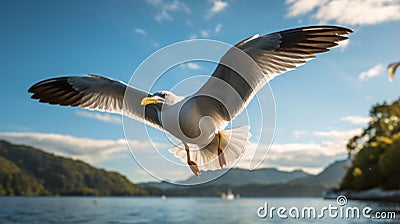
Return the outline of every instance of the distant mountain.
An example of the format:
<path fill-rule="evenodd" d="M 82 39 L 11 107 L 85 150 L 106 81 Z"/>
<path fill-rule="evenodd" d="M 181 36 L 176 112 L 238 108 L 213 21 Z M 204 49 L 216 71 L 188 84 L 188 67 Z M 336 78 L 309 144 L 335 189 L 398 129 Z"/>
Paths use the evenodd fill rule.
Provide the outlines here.
<path fill-rule="evenodd" d="M 340 183 L 346 172 L 346 167 L 351 163 L 347 160 L 343 160 L 332 163 L 317 175 L 311 175 L 299 170 L 288 172 L 282 171 L 272 168 L 267 168 L 251 171 L 240 169 L 233 169 L 229 171 L 224 175 L 215 180 L 202 185 L 188 186 L 173 185 L 165 182 L 156 182 L 141 184 L 143 186 L 150 186 L 163 189 L 163 193 L 169 196 L 218 196 L 230 189 L 236 194 L 246 197 L 311 197 L 317 197 L 321 196 L 323 191 L 336 186 Z M 197 178 L 207 179 L 212 173 L 210 171 L 201 173 L 200 177 L 193 177 L 181 182 L 189 183 Z M 213 171 L 216 172 L 224 172 L 222 171 Z"/>
<path fill-rule="evenodd" d="M 255 184 L 269 184 L 284 183 L 292 180 L 310 177 L 312 176 L 300 170 L 290 171 L 292 172 L 281 171 L 275 168 L 264 168 L 251 171 L 237 168 L 234 168 L 226 172 L 226 170 L 207 171 L 203 171 L 199 177 L 193 176 L 187 179 L 182 181 L 178 181 L 178 183 L 188 185 L 192 183 L 205 182 L 213 177 L 219 174 L 226 173 L 214 180 L 206 183 L 208 185 L 232 184 L 236 185 Z M 138 184 L 141 186 L 150 186 L 165 189 L 178 187 L 178 185 L 175 185 L 164 182 L 151 182 L 149 183 Z"/>
<path fill-rule="evenodd" d="M 335 187 L 340 184 L 347 171 L 347 169 L 351 164 L 350 160 L 343 160 L 339 161 L 336 161 L 327 167 L 320 173 L 318 175 L 302 178 L 292 181 L 294 183 L 308 183 L 319 184 L 328 186 L 333 187 Z"/>
<path fill-rule="evenodd" d="M 300 170 L 290 171 L 292 172 L 281 171 L 275 168 L 265 168 L 253 170 L 252 171 L 238 168 L 233 168 L 218 178 L 208 183 L 211 184 L 234 184 L 238 185 L 249 184 L 265 184 L 282 183 L 290 181 L 296 179 L 310 177 L 311 175 L 304 172 Z M 185 184 L 195 183 L 203 180 L 205 181 L 215 176 L 215 173 L 221 173 L 226 171 L 224 170 L 219 170 L 215 171 L 208 171 L 202 172 L 200 176 L 198 177 L 193 176 L 186 180 L 181 182 Z"/>
<path fill-rule="evenodd" d="M 32 147 L 16 145 L 0 140 L 0 195 L 90 195 L 107 196 L 116 195 L 120 196 L 127 195 L 146 195 L 154 193 L 158 189 L 146 189 L 135 185 L 130 182 L 123 176 L 115 172 L 110 172 L 92 167 L 84 162 L 53 155 Z"/>

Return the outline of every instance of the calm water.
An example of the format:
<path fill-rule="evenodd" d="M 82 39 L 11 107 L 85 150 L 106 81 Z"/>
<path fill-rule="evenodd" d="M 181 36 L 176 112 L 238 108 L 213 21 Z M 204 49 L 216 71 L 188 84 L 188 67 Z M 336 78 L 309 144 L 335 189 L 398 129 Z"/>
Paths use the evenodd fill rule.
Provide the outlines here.
<path fill-rule="evenodd" d="M 341 223 L 361 223 L 368 220 L 364 218 L 356 219 L 332 218 L 326 213 L 325 218 L 307 219 L 295 219 L 291 218 L 285 219 L 280 219 L 275 211 L 272 219 L 268 217 L 263 219 L 259 218 L 256 210 L 267 202 L 268 208 L 284 206 L 288 210 L 292 207 L 297 207 L 299 210 L 306 206 L 314 206 L 318 212 L 322 207 L 334 206 L 338 206 L 336 200 L 323 200 L 319 198 L 242 198 L 231 201 L 224 200 L 217 198 L 168 198 L 164 200 L 157 198 L 101 197 L 0 197 L 0 223 L 119 223 L 240 223 L 293 222 L 300 223 L 319 222 L 330 223 L 334 222 Z M 400 203 L 384 203 L 351 201 L 345 206 L 355 206 L 361 209 L 367 206 L 372 208 L 371 216 L 377 211 L 396 211 L 396 219 L 370 219 L 369 222 L 394 223 L 400 223 Z"/>

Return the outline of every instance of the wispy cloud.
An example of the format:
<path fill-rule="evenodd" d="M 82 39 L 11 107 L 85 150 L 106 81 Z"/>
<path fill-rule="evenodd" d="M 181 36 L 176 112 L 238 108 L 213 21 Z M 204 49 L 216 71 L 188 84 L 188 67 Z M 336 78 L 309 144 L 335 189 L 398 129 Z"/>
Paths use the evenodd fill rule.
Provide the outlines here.
<path fill-rule="evenodd" d="M 295 138 L 299 138 L 304 135 L 308 134 L 308 132 L 307 131 L 297 130 L 293 132 L 293 135 Z"/>
<path fill-rule="evenodd" d="M 210 35 L 210 31 L 208 30 L 201 30 L 200 33 L 203 38 L 208 38 Z"/>
<path fill-rule="evenodd" d="M 343 130 L 339 130 L 321 131 L 314 131 L 313 134 L 314 136 L 323 137 L 328 138 L 326 139 L 343 140 L 347 140 L 356 135 L 360 134 L 362 130 L 363 129 L 359 128 L 357 129 Z"/>
<path fill-rule="evenodd" d="M 183 12 L 187 14 L 190 14 L 191 12 L 190 8 L 184 3 L 180 1 L 176 0 L 171 1 L 153 0 L 148 0 L 147 2 L 151 5 L 159 9 L 159 11 L 154 17 L 155 21 L 161 22 L 167 20 L 171 21 L 173 18 L 172 13 L 175 12 Z"/>
<path fill-rule="evenodd" d="M 357 115 L 350 115 L 348 116 L 342 117 L 341 120 L 348 122 L 352 124 L 359 125 L 364 124 L 368 124 L 368 122 L 372 119 L 369 117 L 365 117 Z"/>
<path fill-rule="evenodd" d="M 226 2 L 219 0 L 214 0 L 213 2 L 212 0 L 212 5 L 210 9 L 209 10 L 208 15 L 205 17 L 208 19 L 215 15 L 216 14 L 223 11 L 224 10 L 228 7 L 228 2 Z"/>
<path fill-rule="evenodd" d="M 216 13 L 223 11 L 228 5 L 228 3 L 220 0 L 216 0 L 212 2 L 214 3 L 213 4 L 211 9 L 210 10 L 211 12 Z"/>
<path fill-rule="evenodd" d="M 180 65 L 181 68 L 185 68 L 193 70 L 198 70 L 203 68 L 198 64 L 194 62 L 188 62 L 180 64 Z"/>
<path fill-rule="evenodd" d="M 200 30 L 199 35 L 200 36 L 203 38 L 208 38 L 213 34 L 217 34 L 221 31 L 222 25 L 221 23 L 218 23 L 215 27 L 214 29 L 204 29 Z M 194 34 L 190 36 L 189 35 L 190 39 L 196 39 L 197 37 L 198 36 Z"/>
<path fill-rule="evenodd" d="M 119 158 L 124 155 L 123 152 L 128 152 L 127 141 L 124 139 L 109 140 L 111 139 L 97 139 L 77 137 L 69 135 L 56 134 L 50 133 L 24 132 L 4 132 L 0 134 L 0 138 L 16 144 L 21 144 L 31 146 L 42 149 L 48 152 L 58 155 L 81 160 L 91 164 L 96 164 L 101 162 L 114 160 Z M 163 144 L 153 143 L 146 141 L 129 140 L 129 145 L 135 145 L 135 152 L 147 152 L 153 150 L 153 145 L 161 146 Z"/>
<path fill-rule="evenodd" d="M 74 113 L 80 117 L 84 117 L 94 119 L 105 122 L 115 124 L 121 124 L 121 117 L 113 115 L 108 114 L 104 114 L 96 112 L 80 111 L 78 111 Z"/>
<path fill-rule="evenodd" d="M 137 33 L 142 35 L 146 35 L 146 31 L 143 29 L 139 28 L 135 28 L 134 32 L 135 31 Z"/>
<path fill-rule="evenodd" d="M 215 33 L 219 33 L 221 31 L 222 25 L 221 23 L 220 23 L 216 25 L 215 30 L 214 28 Z"/>
<path fill-rule="evenodd" d="M 193 70 L 196 70 L 201 69 L 201 66 L 197 64 L 190 62 L 188 64 L 187 62 L 187 67 Z"/>
<path fill-rule="evenodd" d="M 348 40 L 347 38 L 346 40 L 340 41 L 338 46 L 337 47 L 342 51 L 344 51 L 349 46 L 350 42 L 349 38 Z"/>
<path fill-rule="evenodd" d="M 321 171 L 328 164 L 336 160 L 345 159 L 347 155 L 346 149 L 346 145 L 349 139 L 355 135 L 361 133 L 361 129 L 352 129 L 348 130 L 341 130 L 319 131 L 310 132 L 308 131 L 298 131 L 294 132 L 302 136 L 307 135 L 317 136 L 321 138 L 321 142 L 297 143 L 272 144 L 268 153 L 260 167 L 275 167 L 279 169 L 289 171 L 298 169 L 315 174 Z M 261 161 L 269 147 L 267 144 L 258 144 L 250 143 L 243 155 L 236 165 L 236 167 L 247 169 L 249 168 L 250 161 Z"/>
<path fill-rule="evenodd" d="M 288 12 L 287 16 L 292 17 L 302 15 L 308 13 L 314 9 L 314 8 L 319 7 L 325 2 L 327 2 L 324 0 L 286 0 L 286 4 L 288 4 L 289 5 Z"/>
<path fill-rule="evenodd" d="M 55 154 L 63 156 L 71 157 L 75 159 L 79 159 L 89 163 L 96 163 L 111 159 L 116 153 L 127 150 L 126 142 L 124 139 L 112 140 L 101 140 L 86 138 L 81 138 L 68 135 L 42 133 L 28 132 L 8 132 L 6 133 L 0 133 L 0 138 L 17 144 L 22 144 L 36 147 Z"/>
<path fill-rule="evenodd" d="M 382 23 L 384 22 L 400 20 L 400 0 L 286 0 L 286 4 L 288 5 L 288 10 L 287 17 L 295 17 L 307 14 L 309 14 L 310 18 L 318 21 L 321 23 L 334 22 L 346 25 L 369 25 Z"/>
<path fill-rule="evenodd" d="M 157 6 L 161 4 L 162 4 L 162 0 L 147 0 L 147 1 L 150 5 Z"/>
<path fill-rule="evenodd" d="M 382 75 L 385 69 L 385 67 L 380 63 L 371 68 L 366 71 L 360 73 L 358 76 L 360 80 L 364 80 L 372 78 L 378 76 L 378 75 Z"/>
<path fill-rule="evenodd" d="M 191 34 L 190 36 L 189 34 L 189 39 L 197 39 L 197 35 L 195 34 Z"/>
<path fill-rule="evenodd" d="M 265 156 L 265 160 L 263 162 L 258 168 L 265 167 L 275 167 L 282 170 L 290 171 L 298 169 L 315 174 L 321 171 L 328 164 L 336 160 L 342 159 L 346 157 L 345 145 L 346 141 L 326 141 L 321 143 L 298 143 L 276 144 L 272 145 L 266 157 L 264 153 L 269 146 L 267 145 L 258 145 L 258 147 L 254 144 L 250 144 L 246 149 L 240 160 L 238 162 L 235 167 L 246 169 L 248 169 L 250 162 L 260 161 Z"/>

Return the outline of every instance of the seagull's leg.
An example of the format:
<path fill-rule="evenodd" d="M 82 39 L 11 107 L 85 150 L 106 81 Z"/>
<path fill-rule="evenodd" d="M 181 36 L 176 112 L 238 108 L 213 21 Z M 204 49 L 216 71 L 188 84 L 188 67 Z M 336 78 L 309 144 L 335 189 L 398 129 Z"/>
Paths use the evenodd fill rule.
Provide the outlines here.
<path fill-rule="evenodd" d="M 221 168 L 226 165 L 226 161 L 222 147 L 222 137 L 219 131 L 218 133 L 218 154 L 219 164 Z"/>
<path fill-rule="evenodd" d="M 187 155 L 187 163 L 192 171 L 196 176 L 199 176 L 200 175 L 200 171 L 197 164 L 193 161 L 190 159 L 189 146 L 188 147 L 185 143 L 184 146 L 185 144 L 185 148 Z"/>

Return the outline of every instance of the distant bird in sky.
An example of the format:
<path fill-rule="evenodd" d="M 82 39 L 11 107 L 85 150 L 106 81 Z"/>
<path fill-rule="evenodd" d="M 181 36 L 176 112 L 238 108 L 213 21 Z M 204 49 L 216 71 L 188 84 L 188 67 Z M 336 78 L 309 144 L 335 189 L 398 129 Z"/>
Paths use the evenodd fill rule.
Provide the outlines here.
<path fill-rule="evenodd" d="M 400 64 L 400 62 L 397 62 L 389 64 L 388 69 L 388 77 L 390 82 L 392 81 L 395 74 L 396 70 Z"/>
<path fill-rule="evenodd" d="M 309 60 L 315 58 L 317 53 L 325 52 L 347 38 L 345 35 L 352 33 L 350 29 L 334 26 L 311 26 L 300 28 L 290 29 L 261 36 L 257 35 L 252 36 L 238 43 L 224 54 L 215 70 L 207 82 L 194 94 L 190 96 L 178 96 L 169 91 L 160 91 L 153 94 L 142 91 L 119 81 L 96 75 L 63 77 L 49 79 L 36 83 L 28 91 L 33 94 L 32 98 L 40 102 L 65 106 L 79 106 L 86 109 L 121 114 L 143 122 L 159 129 L 170 133 L 182 141 L 182 143 L 168 150 L 181 160 L 187 163 L 194 174 L 198 176 L 201 170 L 214 170 L 236 161 L 244 151 L 250 137 L 249 126 L 243 126 L 225 129 L 228 123 L 241 113 L 257 92 L 267 83 L 275 77 L 304 64 Z M 240 64 L 242 59 L 235 56 L 238 50 L 250 57 L 257 66 L 258 70 L 251 68 L 240 68 L 241 72 L 233 69 L 226 64 Z"/>

